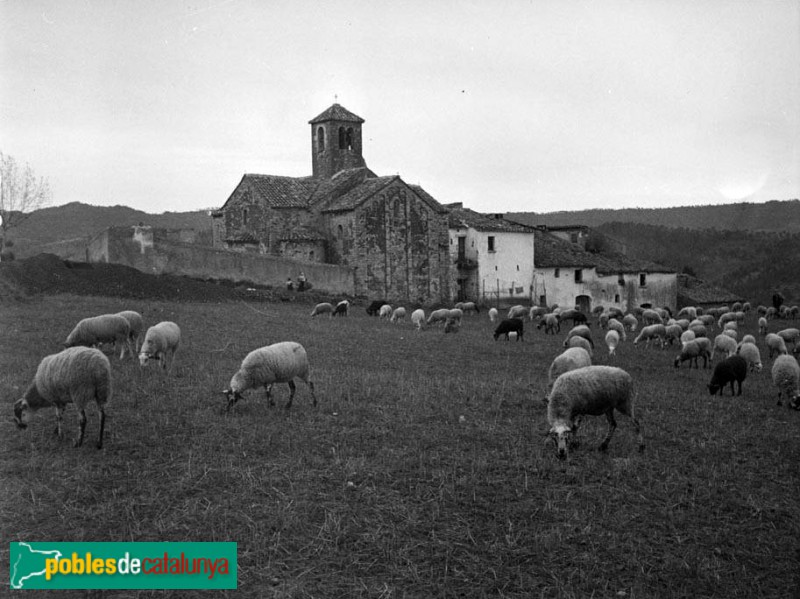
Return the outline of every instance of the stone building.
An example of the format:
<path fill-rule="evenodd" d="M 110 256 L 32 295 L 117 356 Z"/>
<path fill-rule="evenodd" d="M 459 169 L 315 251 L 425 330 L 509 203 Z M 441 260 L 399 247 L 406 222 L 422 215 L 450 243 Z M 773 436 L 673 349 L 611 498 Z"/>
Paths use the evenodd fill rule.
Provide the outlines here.
<path fill-rule="evenodd" d="M 449 254 L 447 210 L 419 186 L 406 183 L 398 176 L 378 176 L 367 167 L 363 155 L 363 119 L 336 103 L 311 121 L 312 176 L 290 177 L 246 173 L 221 208 L 212 213 L 214 247 L 282 257 L 314 263 L 328 263 L 351 267 L 354 272 L 354 288 L 356 293 L 367 297 L 427 303 L 447 301 L 451 298 L 454 276 Z"/>

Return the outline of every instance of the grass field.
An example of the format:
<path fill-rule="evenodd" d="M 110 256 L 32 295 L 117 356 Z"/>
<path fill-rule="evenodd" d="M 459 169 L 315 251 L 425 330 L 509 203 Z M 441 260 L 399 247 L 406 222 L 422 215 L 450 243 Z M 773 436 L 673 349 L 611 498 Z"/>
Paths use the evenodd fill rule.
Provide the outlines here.
<path fill-rule="evenodd" d="M 4 304 L 0 312 L 0 389 L 6 405 L 1 431 L 0 551 L 1 595 L 23 596 L 8 590 L 8 541 L 237 541 L 240 590 L 227 594 L 239 597 L 470 597 L 781 598 L 800 597 L 800 413 L 777 406 L 764 345 L 764 372 L 747 377 L 742 397 L 710 397 L 705 387 L 712 371 L 672 367 L 677 350 L 634 347 L 629 337 L 614 362 L 598 347 L 594 363 L 619 365 L 634 376 L 647 449 L 639 455 L 631 421 L 621 416 L 607 455 L 595 451 L 605 433 L 605 418 L 589 418 L 582 429 L 580 446 L 563 462 L 545 442 L 546 422 L 543 396 L 548 365 L 561 350 L 562 336 L 546 336 L 528 324 L 524 343 L 493 341 L 485 314 L 467 318 L 460 332 L 445 336 L 439 329 L 416 332 L 407 321 L 396 326 L 367 317 L 359 307 L 346 319 L 308 318 L 312 307 L 295 303 L 223 304 L 175 303 L 61 296 Z M 11 403 L 22 394 L 42 356 L 54 352 L 80 317 L 125 309 L 139 310 L 148 324 L 173 319 L 183 329 L 183 345 L 169 379 L 154 367 L 111 358 L 115 393 L 109 406 L 104 450 L 94 449 L 98 423 L 94 407 L 88 409 L 87 443 L 75 450 L 70 443 L 77 430 L 74 408 L 66 411 L 64 440 L 52 436 L 54 410 L 38 411 L 24 432 L 11 423 Z M 292 409 L 286 412 L 287 386 L 276 387 L 277 407 L 268 409 L 262 390 L 251 393 L 225 416 L 222 391 L 248 351 L 281 340 L 297 340 L 307 348 L 320 404 L 312 409 L 308 389 L 300 382 Z M 103 597 L 166 596 L 166 592 L 108 592 Z M 173 597 L 211 596 L 182 590 Z M 739 333 L 755 333 L 755 317 Z M 82 596 L 64 591 L 49 596 Z"/>

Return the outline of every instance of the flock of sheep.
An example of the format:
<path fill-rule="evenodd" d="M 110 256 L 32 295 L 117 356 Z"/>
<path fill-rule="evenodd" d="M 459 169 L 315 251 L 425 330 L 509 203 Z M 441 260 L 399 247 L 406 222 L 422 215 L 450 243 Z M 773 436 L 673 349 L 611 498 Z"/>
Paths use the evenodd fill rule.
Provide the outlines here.
<path fill-rule="evenodd" d="M 148 328 L 140 345 L 144 327 L 142 316 L 134 311 L 125 311 L 115 314 L 106 314 L 80 320 L 64 341 L 65 349 L 58 353 L 42 358 L 32 381 L 21 398 L 14 403 L 14 420 L 20 429 L 27 428 L 27 414 L 46 407 L 55 407 L 57 419 L 56 434 L 62 436 L 62 415 L 67 404 L 74 403 L 78 411 L 79 433 L 74 445 L 78 447 L 83 443 L 86 423 L 85 406 L 92 401 L 97 404 L 99 415 L 99 430 L 97 448 L 102 449 L 105 424 L 105 407 L 111 398 L 112 388 L 112 371 L 109 359 L 98 347 L 106 342 L 120 348 L 120 361 L 125 358 L 126 352 L 132 356 L 138 355 L 140 366 L 145 367 L 150 360 L 157 360 L 165 372 L 170 373 L 181 339 L 181 330 L 175 322 L 164 321 Z M 244 391 L 264 386 L 272 406 L 271 388 L 274 383 L 288 383 L 291 393 L 286 408 L 290 408 L 295 391 L 294 379 L 299 378 L 309 385 L 316 406 L 313 383 L 309 380 L 309 364 L 305 349 L 296 342 L 282 342 L 254 350 L 245 357 L 239 369 L 232 377 L 229 388 L 224 391 L 228 399 L 227 410 L 240 399 Z"/>
<path fill-rule="evenodd" d="M 102 448 L 106 406 L 113 390 L 110 361 L 98 347 L 105 342 L 120 348 L 120 361 L 128 354 L 138 356 L 141 367 L 154 359 L 169 373 L 181 340 L 181 329 L 173 322 L 164 321 L 148 328 L 142 341 L 143 319 L 136 311 L 125 311 L 82 319 L 66 337 L 64 351 L 43 358 L 32 381 L 22 397 L 14 403 L 14 420 L 20 428 L 26 428 L 26 413 L 45 407 L 56 407 L 57 419 L 56 433 L 61 436 L 62 413 L 68 403 L 74 403 L 78 411 L 79 433 L 74 446 L 82 445 L 86 423 L 85 406 L 93 400 L 98 406 L 100 424 L 97 447 Z M 576 309 L 516 306 L 495 327 L 493 337 L 523 341 L 525 319 L 535 323 L 547 334 L 559 334 L 562 324 L 572 324 L 563 343 L 564 351 L 553 359 L 548 373 L 547 396 L 547 418 L 559 457 L 566 457 L 584 415 L 606 415 L 609 429 L 599 450 L 606 450 L 616 427 L 615 410 L 630 417 L 636 429 L 640 452 L 645 448 L 640 424 L 635 415 L 633 378 L 621 368 L 591 364 L 595 345 L 589 316 Z M 592 311 L 612 360 L 629 335 L 638 332 L 632 344 L 681 347 L 672 364 L 678 369 L 684 361 L 698 368 L 701 357 L 705 369 L 719 353 L 723 359 L 715 366 L 708 387 L 710 394 L 721 393 L 727 385 L 739 394 L 748 372 L 760 372 L 763 366 L 757 340 L 749 334 L 738 340 L 738 329 L 750 312 L 749 303 L 714 309 L 684 308 L 673 318 L 669 310 L 637 309 L 627 315 L 616 309 Z M 295 394 L 294 378 L 304 381 L 310 389 L 314 407 L 317 401 L 305 349 L 298 342 L 286 341 L 253 350 L 245 357 L 225 392 L 228 411 L 247 390 L 264 386 L 270 406 L 272 384 L 287 383 L 290 389 L 289 408 Z M 796 317 L 798 311 L 793 307 L 780 314 L 759 306 L 756 311 L 759 333 L 770 359 L 774 358 L 771 377 L 778 391 L 778 404 L 787 401 L 792 408 L 800 409 L 800 365 L 787 349 L 790 343 L 795 354 L 800 350 L 800 330 L 794 327 L 768 333 L 770 319 Z M 443 325 L 444 333 L 458 331 L 465 315 L 481 312 L 474 302 L 460 302 L 450 309 L 433 310 L 427 317 L 423 309 L 413 310 L 410 321 L 417 327 Z M 397 323 L 406 318 L 406 309 L 375 300 L 367 309 L 368 314 Z M 319 303 L 310 315 L 347 316 L 351 307 L 348 299 L 335 304 Z M 500 318 L 496 307 L 487 311 L 492 324 Z M 721 331 L 712 341 L 709 335 L 716 327 Z"/>

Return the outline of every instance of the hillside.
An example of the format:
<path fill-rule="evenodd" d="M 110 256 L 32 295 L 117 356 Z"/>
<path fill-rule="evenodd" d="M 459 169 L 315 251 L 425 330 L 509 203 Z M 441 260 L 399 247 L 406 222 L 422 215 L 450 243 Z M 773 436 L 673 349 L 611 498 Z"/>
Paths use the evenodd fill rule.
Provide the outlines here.
<path fill-rule="evenodd" d="M 640 208 L 610 209 L 597 209 L 574 211 L 563 211 L 546 213 L 524 212 L 507 213 L 506 217 L 517 222 L 530 225 L 558 226 L 579 224 L 596 227 L 608 222 L 649 224 L 676 228 L 759 231 L 783 231 L 800 233 L 800 200 L 794 199 L 785 201 L 772 201 L 760 204 L 756 203 L 743 203 L 650 209 Z"/>
<path fill-rule="evenodd" d="M 110 226 L 125 226 L 143 223 L 154 227 L 174 229 L 183 228 L 191 228 L 200 231 L 207 231 L 207 238 L 210 243 L 211 219 L 205 211 L 180 212 L 166 212 L 162 214 L 150 214 L 124 206 L 101 207 L 75 202 L 64 205 L 42 209 L 33 212 L 27 220 L 8 234 L 14 243 L 13 251 L 18 258 L 30 256 L 43 252 L 52 252 L 64 256 L 75 254 L 78 258 L 89 237 Z"/>

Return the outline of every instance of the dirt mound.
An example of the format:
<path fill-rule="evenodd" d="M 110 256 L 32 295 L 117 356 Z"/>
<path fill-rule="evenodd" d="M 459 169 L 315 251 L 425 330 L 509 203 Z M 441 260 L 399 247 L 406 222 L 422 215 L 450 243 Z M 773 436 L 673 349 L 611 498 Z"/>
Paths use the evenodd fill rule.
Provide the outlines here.
<path fill-rule="evenodd" d="M 89 263 L 65 261 L 52 254 L 40 254 L 23 260 L 0 263 L 0 294 L 13 297 L 17 291 L 27 294 L 47 294 L 70 293 L 74 294 L 162 300 L 216 302 L 236 300 L 240 298 L 237 288 L 232 285 L 222 285 L 174 275 L 150 275 L 124 265 L 99 263 Z"/>

